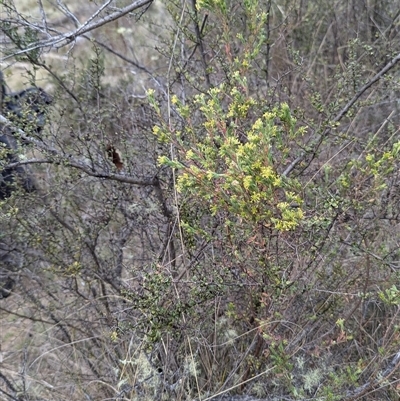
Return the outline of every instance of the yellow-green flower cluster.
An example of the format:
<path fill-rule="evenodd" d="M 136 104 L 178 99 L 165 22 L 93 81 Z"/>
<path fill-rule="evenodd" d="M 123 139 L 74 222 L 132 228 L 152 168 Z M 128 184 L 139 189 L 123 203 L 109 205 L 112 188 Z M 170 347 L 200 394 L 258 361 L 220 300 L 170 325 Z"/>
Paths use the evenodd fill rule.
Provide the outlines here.
<path fill-rule="evenodd" d="M 175 138 L 177 146 L 177 161 L 172 161 L 164 156 L 159 159 L 159 163 L 179 170 L 177 189 L 183 195 L 188 195 L 208 206 L 211 213 L 215 215 L 220 212 L 227 213 L 238 217 L 243 221 L 249 221 L 263 224 L 274 228 L 279 231 L 293 230 L 303 220 L 302 202 L 299 196 L 293 193 L 295 187 L 294 182 L 280 176 L 275 168 L 274 152 L 278 152 L 282 156 L 291 137 L 296 135 L 296 121 L 291 115 L 289 106 L 283 103 L 268 111 L 263 110 L 250 126 L 246 125 L 246 120 L 253 117 L 262 106 L 248 94 L 247 81 L 236 71 L 232 76 L 232 81 L 237 82 L 228 92 L 224 84 L 211 89 L 208 93 L 197 96 L 194 102 L 203 119 L 201 128 L 192 125 L 189 111 L 190 107 L 183 106 L 176 96 L 171 97 L 171 102 L 186 121 L 185 132 L 181 135 L 179 131 L 173 132 L 165 127 L 154 127 L 153 131 L 161 142 Z M 184 142 L 183 137 L 191 139 Z M 294 202 L 297 206 L 291 207 Z"/>

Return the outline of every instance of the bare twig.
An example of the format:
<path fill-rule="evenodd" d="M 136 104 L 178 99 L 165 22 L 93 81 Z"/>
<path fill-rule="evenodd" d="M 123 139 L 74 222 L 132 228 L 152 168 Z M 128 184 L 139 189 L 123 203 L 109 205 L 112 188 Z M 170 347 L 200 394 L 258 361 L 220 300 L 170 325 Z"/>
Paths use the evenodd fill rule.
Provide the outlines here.
<path fill-rule="evenodd" d="M 29 164 L 48 163 L 54 164 L 56 163 L 65 165 L 66 167 L 70 167 L 78 169 L 90 176 L 99 178 L 103 178 L 120 182 L 142 186 L 153 186 L 157 185 L 157 179 L 153 178 L 148 180 L 138 180 L 132 177 L 122 173 L 117 174 L 113 173 L 109 173 L 103 170 L 100 170 L 94 166 L 91 166 L 75 158 L 69 154 L 65 154 L 51 146 L 48 145 L 32 137 L 26 135 L 24 131 L 14 126 L 8 119 L 1 115 L 0 116 L 0 123 L 5 124 L 5 127 L 9 128 L 20 136 L 20 138 L 29 143 L 34 144 L 37 148 L 46 153 L 51 155 L 54 158 L 48 159 L 41 159 L 43 160 L 34 159 L 10 164 L 6 167 L 15 167 L 19 165 Z"/>
<path fill-rule="evenodd" d="M 343 399 L 343 401 L 349 401 L 356 400 L 370 391 L 380 388 L 380 385 L 396 372 L 400 366 L 400 351 L 397 352 L 387 368 L 382 372 L 378 379 L 370 381 L 352 391 L 349 391 Z"/>
<path fill-rule="evenodd" d="M 80 25 L 79 21 L 71 11 L 70 11 L 66 5 L 61 2 L 61 0 L 57 0 L 57 3 L 59 7 L 66 17 L 70 19 L 73 23 L 76 28 L 79 28 Z"/>
<path fill-rule="evenodd" d="M 153 2 L 153 0 L 139 0 L 115 12 L 95 22 L 87 23 L 93 19 L 93 17 L 91 17 L 77 29 L 72 32 L 70 32 L 53 37 L 47 40 L 41 41 L 32 46 L 26 48 L 7 56 L 2 59 L 3 61 L 13 57 L 43 48 L 53 47 L 60 48 L 69 44 L 74 41 L 79 37 L 106 24 L 116 20 L 129 13 Z"/>
<path fill-rule="evenodd" d="M 47 17 L 42 3 L 42 0 L 37 0 L 38 2 L 39 7 L 42 20 L 42 23 L 45 30 L 48 33 Z M 49 33 L 48 36 L 50 36 Z"/>
<path fill-rule="evenodd" d="M 108 0 L 105 4 L 100 7 L 90 18 L 86 21 L 85 22 L 78 30 L 79 31 L 90 25 L 91 21 L 93 21 L 101 12 L 102 11 L 110 4 L 112 0 Z"/>
<path fill-rule="evenodd" d="M 206 62 L 204 46 L 202 36 L 202 31 L 204 27 L 205 22 L 208 16 L 206 13 L 202 26 L 201 30 L 199 26 L 199 21 L 198 17 L 196 0 L 192 0 L 192 10 L 194 14 L 194 25 L 197 42 L 196 45 L 194 52 L 199 45 L 203 65 L 205 77 L 207 82 L 207 84 L 210 88 L 211 83 L 210 80 L 210 75 L 207 68 L 207 62 Z M 194 53 L 193 51 L 192 56 Z"/>
<path fill-rule="evenodd" d="M 348 112 L 351 108 L 364 93 L 366 91 L 373 85 L 378 81 L 388 72 L 400 61 L 400 53 L 394 58 L 363 86 L 359 90 L 353 97 L 339 112 L 332 121 L 334 124 L 339 122 Z M 304 153 L 296 158 L 285 170 L 283 174 L 284 176 L 288 176 L 292 170 L 296 167 L 297 164 L 304 160 L 307 154 L 305 151 Z M 327 127 L 322 133 L 319 141 L 318 142 L 317 149 L 322 141 L 326 136 L 330 134 L 332 127 Z"/>

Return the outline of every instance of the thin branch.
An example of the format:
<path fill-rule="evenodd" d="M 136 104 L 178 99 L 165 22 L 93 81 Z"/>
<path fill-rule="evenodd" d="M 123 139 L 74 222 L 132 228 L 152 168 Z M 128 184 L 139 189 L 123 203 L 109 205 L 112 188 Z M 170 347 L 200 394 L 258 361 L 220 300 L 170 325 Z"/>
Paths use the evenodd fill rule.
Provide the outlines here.
<path fill-rule="evenodd" d="M 86 21 L 85 22 L 78 30 L 79 31 L 90 25 L 91 21 L 93 21 L 101 12 L 102 11 L 110 4 L 112 0 L 108 0 L 105 4 L 100 7 L 90 18 Z"/>
<path fill-rule="evenodd" d="M 194 25 L 196 37 L 197 41 L 195 49 L 192 54 L 193 55 L 197 47 L 198 46 L 199 46 L 201 55 L 204 72 L 208 87 L 210 87 L 211 86 L 210 75 L 208 71 L 203 41 L 202 35 L 203 37 L 203 30 L 208 14 L 205 15 L 204 20 L 202 26 L 202 28 L 199 27 L 199 20 L 197 11 L 197 7 L 196 0 L 192 0 L 192 10 L 194 14 Z"/>
<path fill-rule="evenodd" d="M 44 163 L 57 164 L 62 164 L 68 167 L 75 168 L 82 171 L 88 175 L 93 177 L 102 178 L 130 184 L 142 186 L 156 186 L 158 181 L 154 178 L 147 180 L 138 180 L 130 176 L 123 174 L 108 173 L 103 170 L 100 170 L 81 161 L 68 154 L 64 154 L 55 148 L 45 144 L 45 143 L 34 138 L 26 135 L 24 131 L 16 127 L 6 118 L 2 115 L 0 115 L 0 123 L 6 124 L 5 127 L 10 129 L 19 135 L 21 139 L 29 143 L 33 144 L 42 151 L 53 156 L 53 159 L 33 159 L 10 164 L 6 167 L 17 167 L 18 165 Z M 4 135 L 12 136 L 11 132 Z"/>
<path fill-rule="evenodd" d="M 351 108 L 364 93 L 366 91 L 373 85 L 378 81 L 388 72 L 400 61 L 400 53 L 394 58 L 384 67 L 369 81 L 363 86 L 359 90 L 347 104 L 343 107 L 332 121 L 334 123 L 338 123 L 348 112 Z M 304 160 L 307 154 L 305 151 L 304 153 L 295 159 L 285 170 L 283 174 L 284 176 L 288 176 L 292 170 L 296 167 L 297 164 Z M 322 133 L 317 148 L 325 137 L 330 134 L 332 127 L 327 127 Z"/>
<path fill-rule="evenodd" d="M 39 7 L 42 20 L 42 23 L 45 30 L 47 34 L 47 36 L 50 36 L 47 23 L 47 18 L 42 2 L 42 0 L 37 0 L 38 2 Z"/>
<path fill-rule="evenodd" d="M 355 400 L 359 398 L 372 390 L 376 389 L 381 388 L 381 383 L 385 381 L 397 371 L 400 366 L 400 350 L 394 357 L 387 368 L 382 372 L 378 379 L 370 381 L 352 391 L 349 391 L 343 399 L 343 401 L 350 401 Z"/>
<path fill-rule="evenodd" d="M 91 23 L 87 23 L 93 18 L 91 17 L 77 29 L 72 32 L 66 33 L 38 43 L 2 58 L 2 61 L 9 59 L 9 58 L 43 48 L 52 47 L 61 48 L 76 40 L 78 37 L 83 35 L 102 26 L 118 19 L 129 13 L 153 2 L 153 0 L 139 0 L 126 7 L 103 18 L 98 21 Z"/>
<path fill-rule="evenodd" d="M 80 24 L 78 19 L 75 16 L 68 8 L 66 5 L 61 2 L 61 0 L 57 0 L 57 3 L 59 7 L 66 17 L 73 21 L 74 26 L 78 29 Z"/>
<path fill-rule="evenodd" d="M 118 52 L 102 42 L 98 41 L 98 40 L 85 35 L 83 35 L 83 38 L 88 39 L 86 40 L 92 41 L 106 50 L 130 64 L 131 64 L 138 69 L 143 71 L 145 72 L 153 78 L 153 74 L 145 67 L 137 63 L 131 59 L 130 59 L 124 55 L 119 52 Z"/>
<path fill-rule="evenodd" d="M 17 391 L 16 389 L 11 383 L 6 376 L 4 376 L 0 371 L 0 377 L 14 393 L 15 392 Z"/>
<path fill-rule="evenodd" d="M 356 94 L 345 106 L 338 114 L 333 120 L 333 122 L 339 122 L 347 113 L 350 109 L 362 95 L 369 88 L 380 79 L 400 61 L 400 52 L 395 58 L 390 61 L 387 65 L 372 78 L 368 83 L 361 87 L 361 88 Z M 326 131 L 330 131 L 330 128 L 327 128 Z"/>

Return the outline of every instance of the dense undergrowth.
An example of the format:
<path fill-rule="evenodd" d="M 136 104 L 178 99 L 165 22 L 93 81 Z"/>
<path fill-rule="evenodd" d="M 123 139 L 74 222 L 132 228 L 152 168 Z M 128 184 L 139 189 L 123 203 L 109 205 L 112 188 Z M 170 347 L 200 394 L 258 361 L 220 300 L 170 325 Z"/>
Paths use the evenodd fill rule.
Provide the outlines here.
<path fill-rule="evenodd" d="M 1 336 L 0 389 L 5 400 L 209 400 L 224 395 L 246 395 L 265 400 L 393 400 L 399 398 L 400 378 L 399 287 L 400 151 L 398 89 L 399 15 L 395 1 L 312 2 L 257 0 L 155 1 L 147 11 L 146 4 L 109 23 L 107 17 L 133 2 L 114 2 L 95 14 L 101 4 L 72 5 L 69 12 L 61 2 L 36 19 L 20 12 L 15 1 L 2 1 L 1 23 L 5 46 L 2 67 L 8 80 L 15 80 L 12 73 L 23 63 L 30 81 L 40 85 L 46 80 L 54 98 L 46 129 L 38 140 L 19 150 L 38 182 L 39 190 L 29 194 L 18 191 L 1 203 L 1 267 L 17 282 L 12 295 L 0 301 Z M 65 43 L 62 63 L 55 57 L 57 42 L 50 43 L 51 36 L 90 25 L 94 20 L 103 22 L 79 40 Z"/>

